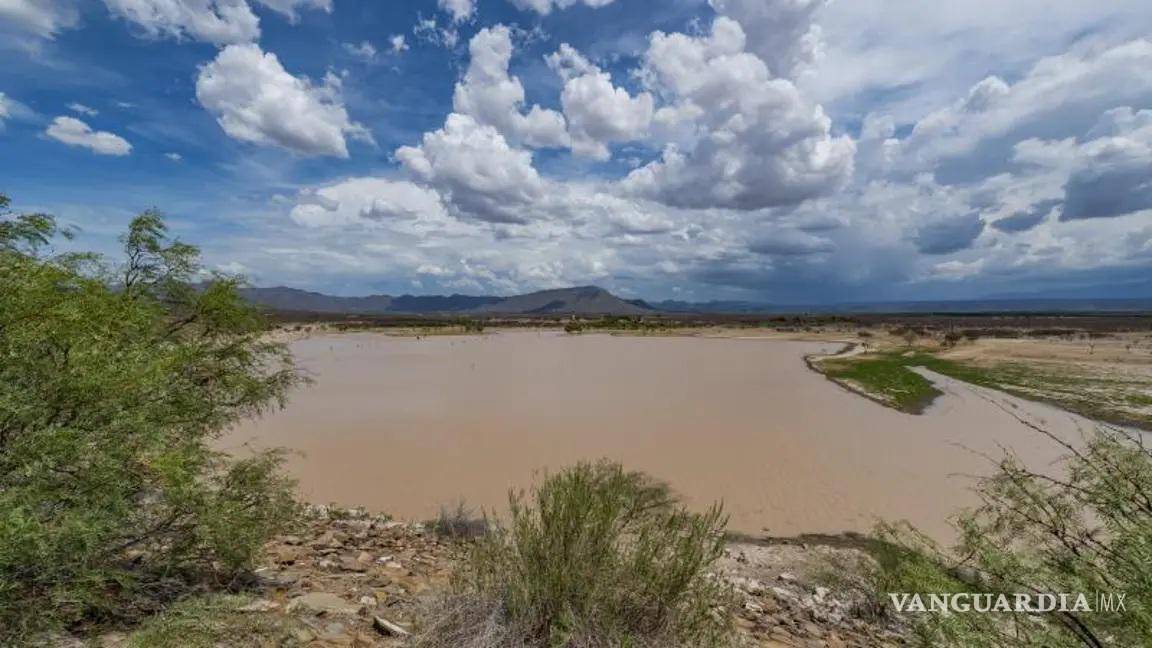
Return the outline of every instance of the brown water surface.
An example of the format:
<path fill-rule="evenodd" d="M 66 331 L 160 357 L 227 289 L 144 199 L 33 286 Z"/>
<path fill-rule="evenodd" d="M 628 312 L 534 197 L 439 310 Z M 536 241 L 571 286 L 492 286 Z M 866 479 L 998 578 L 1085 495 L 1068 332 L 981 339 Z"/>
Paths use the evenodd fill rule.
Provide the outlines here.
<path fill-rule="evenodd" d="M 431 518 L 440 506 L 463 499 L 474 506 L 501 507 L 510 488 L 528 486 L 541 469 L 562 467 L 581 459 L 610 458 L 668 480 L 694 507 L 723 499 L 735 530 L 787 534 L 870 529 L 876 518 L 907 519 L 940 536 L 948 513 L 972 501 L 969 475 L 989 473 L 993 466 L 978 453 L 999 454 L 998 443 L 1012 447 L 1033 462 L 1050 462 L 1056 449 L 970 387 L 943 380 L 947 395 L 922 416 L 904 415 L 852 394 L 806 368 L 804 354 L 833 350 L 838 345 L 761 339 L 575 336 L 552 332 L 511 332 L 480 336 L 407 338 L 368 333 L 320 336 L 293 343 L 293 351 L 317 382 L 294 393 L 287 409 L 244 424 L 223 439 L 226 447 L 279 445 L 304 452 L 289 465 L 308 500 L 364 506 L 407 519 Z M 1046 420 L 1064 435 L 1076 433 L 1072 418 L 1051 408 L 999 398 Z"/>

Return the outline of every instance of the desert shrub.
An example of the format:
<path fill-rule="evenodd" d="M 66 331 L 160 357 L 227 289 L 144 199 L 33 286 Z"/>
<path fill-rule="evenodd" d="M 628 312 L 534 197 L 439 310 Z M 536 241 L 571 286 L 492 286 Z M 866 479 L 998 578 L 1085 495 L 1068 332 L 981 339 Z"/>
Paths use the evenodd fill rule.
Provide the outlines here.
<path fill-rule="evenodd" d="M 584 324 L 580 322 L 575 320 L 571 320 L 565 324 L 564 329 L 565 332 L 571 334 L 577 334 L 583 332 L 585 328 Z"/>
<path fill-rule="evenodd" d="M 135 218 L 123 240 L 126 262 L 111 268 L 94 255 L 51 255 L 48 247 L 60 231 L 52 217 L 0 215 L 0 645 L 19 643 L 52 626 L 131 618 L 155 610 L 203 579 L 231 581 L 249 565 L 259 545 L 294 514 L 290 483 L 279 474 L 280 454 L 263 452 L 236 462 L 211 449 L 210 440 L 242 417 L 277 403 L 298 379 L 285 347 L 266 340 L 264 320 L 238 296 L 236 280 L 216 276 L 194 286 L 190 280 L 202 277 L 195 247 L 168 240 L 161 216 L 151 211 Z"/>
<path fill-rule="evenodd" d="M 547 478 L 529 494 L 512 494 L 508 524 L 495 524 L 492 532 L 477 544 L 458 578 L 454 595 L 447 600 L 421 643 L 426 646 L 568 646 L 723 646 L 729 639 L 728 590 L 707 572 L 722 553 L 725 520 L 718 505 L 701 515 L 685 511 L 666 486 L 641 473 L 624 471 L 618 464 L 581 464 Z"/>
<path fill-rule="evenodd" d="M 488 520 L 479 515 L 462 500 L 454 506 L 442 506 L 436 519 L 428 525 L 434 533 L 443 538 L 451 540 L 473 540 L 484 536 L 488 531 Z"/>
<path fill-rule="evenodd" d="M 1097 593 L 1125 593 L 1126 611 L 1054 612 L 920 614 L 913 617 L 923 646 L 1006 647 L 1147 646 L 1152 636 L 1152 495 L 1152 453 L 1134 433 L 1111 427 L 1097 428 L 1082 445 L 1068 443 L 1033 423 L 1026 423 L 1068 451 L 1062 474 L 1034 472 L 1012 455 L 1001 461 L 998 472 L 977 484 L 983 504 L 956 517 L 957 545 L 948 551 L 906 525 L 884 525 L 880 534 L 887 547 L 879 596 L 887 598 L 885 592 L 930 593 L 979 592 L 1012 596 L 1016 593 L 1085 593 L 1095 608 Z"/>

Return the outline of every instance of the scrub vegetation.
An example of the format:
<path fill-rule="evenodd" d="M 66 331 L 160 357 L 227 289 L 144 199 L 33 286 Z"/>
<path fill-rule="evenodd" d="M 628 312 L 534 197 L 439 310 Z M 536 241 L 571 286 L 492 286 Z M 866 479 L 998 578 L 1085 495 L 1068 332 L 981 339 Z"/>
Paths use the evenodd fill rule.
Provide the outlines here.
<path fill-rule="evenodd" d="M 194 247 L 169 239 L 161 216 L 150 211 L 135 218 L 123 238 L 124 261 L 112 265 L 91 254 L 51 254 L 53 241 L 67 235 L 50 216 L 8 214 L 8 198 L 0 201 L 0 366 L 0 645 L 27 643 L 38 633 L 58 628 L 134 621 L 202 587 L 239 584 L 265 540 L 289 523 L 295 512 L 292 483 L 280 474 L 281 454 L 267 451 L 237 461 L 212 450 L 209 441 L 236 420 L 277 404 L 300 379 L 284 346 L 265 340 L 265 320 L 238 296 L 236 280 L 203 274 Z"/>
<path fill-rule="evenodd" d="M 725 520 L 718 505 L 700 515 L 683 509 L 664 484 L 611 463 L 581 464 L 545 479 L 531 494 L 517 493 L 510 496 L 510 518 L 478 542 L 459 575 L 453 593 L 442 602 L 422 645 L 481 648 L 494 647 L 725 646 L 731 641 L 727 588 L 708 574 L 723 553 Z"/>
<path fill-rule="evenodd" d="M 878 529 L 880 566 L 873 581 L 876 607 L 888 606 L 889 593 L 982 593 L 1014 600 L 1015 594 L 1084 594 L 1089 610 L 1077 609 L 1072 601 L 1063 610 L 911 615 L 919 646 L 1056 648 L 1148 645 L 1152 632 L 1152 578 L 1148 569 L 1152 554 L 1152 453 L 1140 437 L 1113 427 L 1100 427 L 1081 447 L 1060 439 L 1030 421 L 1025 423 L 1067 452 L 1059 471 L 1035 472 L 1011 454 L 1000 462 L 998 472 L 976 484 L 981 504 L 956 516 L 957 545 L 946 550 L 906 524 L 885 524 Z M 1098 594 L 1110 595 L 1111 606 L 1102 605 Z M 1124 606 L 1115 604 L 1122 595 Z"/>

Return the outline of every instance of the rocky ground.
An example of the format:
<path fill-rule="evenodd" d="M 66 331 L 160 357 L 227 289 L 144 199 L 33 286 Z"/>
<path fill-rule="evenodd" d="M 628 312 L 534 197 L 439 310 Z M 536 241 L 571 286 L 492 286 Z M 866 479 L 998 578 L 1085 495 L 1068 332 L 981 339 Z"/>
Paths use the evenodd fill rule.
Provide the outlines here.
<path fill-rule="evenodd" d="M 409 645 L 421 626 L 421 612 L 445 587 L 466 550 L 462 543 L 441 537 L 426 525 L 398 522 L 360 512 L 317 507 L 297 534 L 279 537 L 267 545 L 255 596 L 242 599 L 232 614 L 244 622 L 207 645 L 230 646 L 388 647 Z M 901 625 L 872 615 L 864 597 L 844 574 L 869 561 L 860 549 L 799 542 L 786 542 L 732 541 L 719 565 L 718 574 L 730 582 L 737 597 L 737 627 L 746 646 L 831 648 L 903 646 Z M 106 646 L 141 645 L 140 637 L 113 634 L 96 643 Z M 841 574 L 833 580 L 827 577 L 832 570 Z"/>
<path fill-rule="evenodd" d="M 132 633 L 109 633 L 85 642 L 70 636 L 54 643 L 60 647 L 100 646 L 106 648 L 187 646 L 226 647 L 396 647 L 410 645 L 421 627 L 422 615 L 445 587 L 466 550 L 464 543 L 440 537 L 428 525 L 398 522 L 361 511 L 315 507 L 297 533 L 280 537 L 268 544 L 253 594 L 227 598 L 223 606 L 210 606 L 211 615 L 200 610 L 184 618 L 176 613 Z M 862 574 L 869 559 L 862 550 L 825 541 L 793 542 L 743 540 L 730 543 L 716 572 L 733 586 L 736 597 L 736 623 L 743 645 L 779 648 L 870 648 L 905 645 L 905 628 L 896 620 L 875 616 L 852 575 Z"/>

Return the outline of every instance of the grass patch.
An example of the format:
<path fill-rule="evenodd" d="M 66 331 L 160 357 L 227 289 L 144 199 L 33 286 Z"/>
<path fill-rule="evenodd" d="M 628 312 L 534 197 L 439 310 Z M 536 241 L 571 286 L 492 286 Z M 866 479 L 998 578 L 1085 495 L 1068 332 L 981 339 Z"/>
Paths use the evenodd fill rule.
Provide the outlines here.
<path fill-rule="evenodd" d="M 941 392 L 932 385 L 930 381 L 908 369 L 910 365 L 907 358 L 897 352 L 872 356 L 862 356 L 840 359 L 830 359 L 823 362 L 820 367 L 828 377 L 858 388 L 874 399 L 901 411 L 916 414 L 921 413 Z"/>
<path fill-rule="evenodd" d="M 816 366 L 831 378 L 856 388 L 875 400 L 904 412 L 918 414 L 941 393 L 930 381 L 910 369 L 914 367 L 922 367 L 945 376 L 974 385 L 999 390 L 1021 398 L 1048 403 L 1097 421 L 1152 429 L 1152 416 L 1142 410 L 1152 404 L 1152 383 L 1132 377 L 1091 374 L 1071 366 L 1056 368 L 1040 367 L 1018 362 L 1005 362 L 992 365 L 981 365 L 954 361 L 921 349 L 826 359 Z"/>
<path fill-rule="evenodd" d="M 240 611 L 242 607 L 252 602 L 253 598 L 240 595 L 212 595 L 188 599 L 173 606 L 161 614 L 149 619 L 130 635 L 127 642 L 128 648 L 213 648 L 224 645 L 243 648 L 282 645 L 290 639 L 295 622 L 289 617 L 264 613 Z"/>
<path fill-rule="evenodd" d="M 419 645 L 434 648 L 540 647 L 549 648 L 725 646 L 731 643 L 728 589 L 708 573 L 723 551 L 725 520 L 718 505 L 702 515 L 686 511 L 664 485 L 640 473 L 624 471 L 618 464 L 581 464 L 545 479 L 530 495 L 515 494 L 510 497 L 511 518 L 478 542 L 458 577 L 453 595 L 443 602 Z"/>

